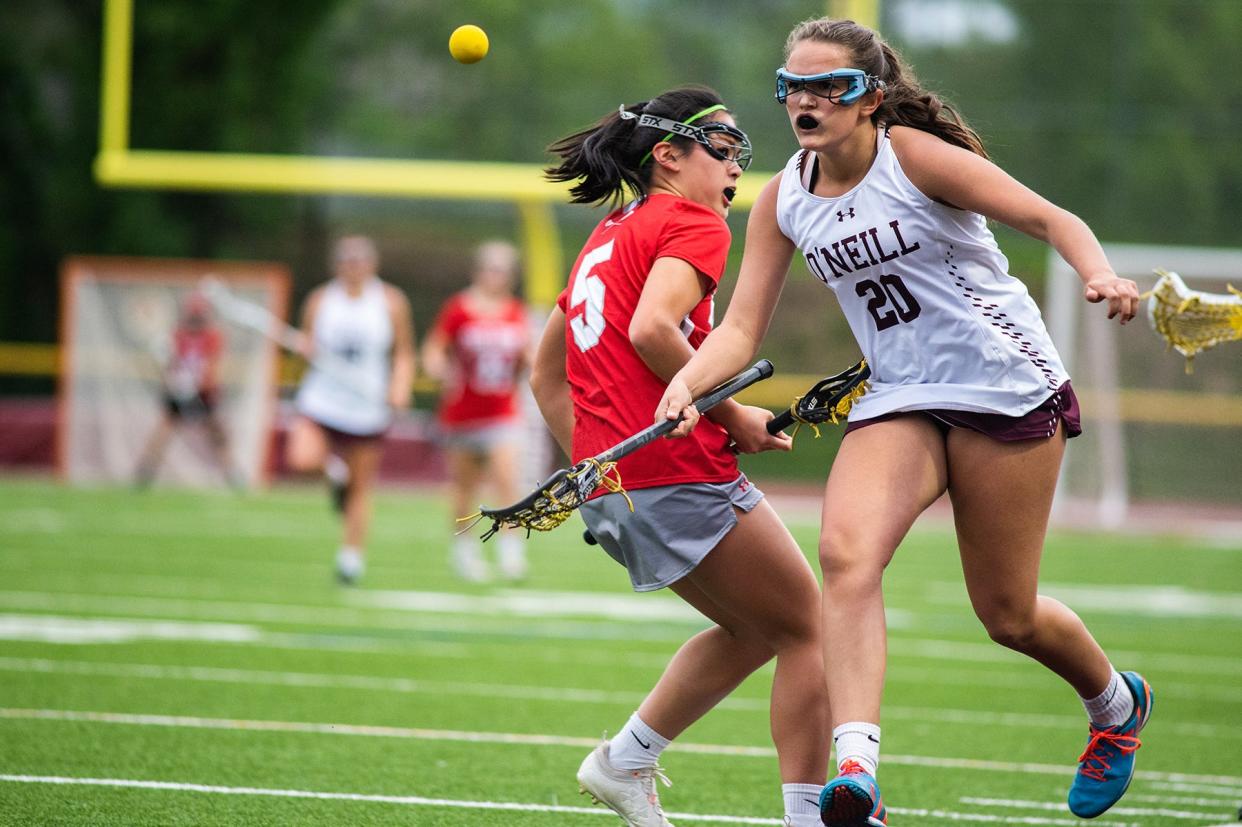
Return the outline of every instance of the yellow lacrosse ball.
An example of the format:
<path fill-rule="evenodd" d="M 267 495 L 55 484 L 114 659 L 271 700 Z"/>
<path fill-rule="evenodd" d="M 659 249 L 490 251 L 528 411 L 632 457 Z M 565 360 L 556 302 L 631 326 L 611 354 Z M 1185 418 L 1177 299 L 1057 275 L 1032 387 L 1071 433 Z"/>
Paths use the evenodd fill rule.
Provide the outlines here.
<path fill-rule="evenodd" d="M 462 64 L 473 64 L 484 58 L 488 52 L 489 42 L 487 35 L 480 27 L 472 24 L 466 24 L 455 29 L 449 38 L 449 50 L 453 58 Z"/>

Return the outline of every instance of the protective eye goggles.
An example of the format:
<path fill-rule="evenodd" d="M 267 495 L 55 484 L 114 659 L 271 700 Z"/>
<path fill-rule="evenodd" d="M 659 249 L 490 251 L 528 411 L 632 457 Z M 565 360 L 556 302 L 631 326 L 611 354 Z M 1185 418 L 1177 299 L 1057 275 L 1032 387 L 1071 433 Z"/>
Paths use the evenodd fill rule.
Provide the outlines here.
<path fill-rule="evenodd" d="M 753 157 L 752 145 L 746 133 L 734 126 L 718 121 L 711 121 L 695 126 L 692 122 L 708 114 L 725 109 L 724 105 L 718 104 L 702 111 L 682 122 L 649 114 L 640 115 L 627 111 L 623 105 L 618 112 L 623 120 L 638 120 L 637 126 L 660 129 L 669 132 L 659 142 L 668 141 L 676 135 L 690 139 L 703 146 L 709 155 L 718 160 L 736 162 L 744 172 L 749 166 Z M 640 167 L 653 156 L 650 150 L 640 162 Z"/>
<path fill-rule="evenodd" d="M 776 72 L 776 100 L 783 104 L 790 95 L 804 91 L 838 105 L 848 105 L 854 103 L 869 92 L 886 89 L 886 83 L 875 76 L 868 74 L 861 70 L 851 68 L 839 69 L 832 72 L 812 75 L 796 75 L 781 67 Z"/>

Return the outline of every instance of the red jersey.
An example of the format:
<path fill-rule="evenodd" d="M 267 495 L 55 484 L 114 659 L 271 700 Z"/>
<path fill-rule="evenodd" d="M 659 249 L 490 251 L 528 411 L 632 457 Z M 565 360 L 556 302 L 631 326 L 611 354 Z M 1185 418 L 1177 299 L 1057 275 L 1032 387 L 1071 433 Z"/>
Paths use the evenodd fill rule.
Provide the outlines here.
<path fill-rule="evenodd" d="M 438 414 L 441 425 L 448 428 L 475 427 L 512 419 L 517 416 L 517 374 L 529 340 L 528 322 L 523 305 L 517 298 L 510 298 L 496 313 L 484 314 L 477 312 L 464 292 L 452 296 L 442 308 L 432 328 L 447 339 L 453 359 L 452 367 L 443 387 Z"/>
<path fill-rule="evenodd" d="M 567 374 L 574 409 L 573 462 L 597 454 L 650 425 L 667 384 L 648 368 L 628 339 L 628 328 L 654 261 L 664 256 L 684 260 L 712 282 L 712 288 L 682 321 L 682 331 L 696 350 L 713 327 L 713 292 L 723 273 L 732 236 L 724 219 L 708 208 L 675 195 L 654 194 L 610 214 L 593 232 L 575 264 L 567 287 L 557 300 L 566 317 Z M 730 440 L 723 427 L 704 418 L 687 439 L 657 440 L 621 460 L 618 467 L 624 486 L 635 489 L 692 482 L 731 482 L 739 473 L 735 455 L 728 448 Z"/>
<path fill-rule="evenodd" d="M 174 393 L 187 396 L 200 392 L 208 394 L 214 393 L 218 385 L 217 367 L 224 343 L 222 333 L 213 326 L 194 327 L 180 326 L 174 330 L 171 356 L 167 370 L 166 380 Z"/>

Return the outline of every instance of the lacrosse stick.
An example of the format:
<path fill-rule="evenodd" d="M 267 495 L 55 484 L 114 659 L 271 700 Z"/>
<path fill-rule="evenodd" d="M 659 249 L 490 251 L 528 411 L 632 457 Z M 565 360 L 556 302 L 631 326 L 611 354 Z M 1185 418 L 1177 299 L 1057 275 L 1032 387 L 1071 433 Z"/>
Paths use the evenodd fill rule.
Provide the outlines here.
<path fill-rule="evenodd" d="M 1174 349 L 1186 358 L 1186 372 L 1191 373 L 1195 355 L 1222 342 L 1242 340 L 1242 294 L 1231 286 L 1227 288 L 1231 295 L 1213 294 L 1190 290 L 1177 273 L 1157 270 L 1160 278 L 1151 291 L 1142 296 L 1148 300 L 1148 317 L 1154 330 Z"/>
<path fill-rule="evenodd" d="M 276 342 L 281 348 L 305 359 L 310 366 L 330 376 L 335 381 L 363 400 L 371 400 L 377 396 L 377 389 L 364 384 L 348 362 L 332 354 L 318 354 L 308 358 L 305 353 L 306 338 L 304 334 L 260 305 L 241 298 L 234 294 L 222 280 L 214 276 L 207 276 L 200 280 L 200 289 L 202 293 L 221 316 L 234 324 L 254 331 Z"/>
<path fill-rule="evenodd" d="M 477 514 L 462 518 L 460 522 L 470 521 L 461 531 L 467 531 L 481 520 L 490 519 L 493 523 L 482 536 L 483 541 L 489 539 L 503 527 L 520 527 L 528 530 L 548 531 L 560 525 L 599 488 L 626 496 L 616 469 L 618 460 L 674 430 L 680 422 L 681 418 L 659 422 L 641 431 L 599 454 L 581 461 L 571 467 L 556 471 L 528 496 L 508 507 L 495 509 L 481 508 Z M 741 390 L 772 375 L 774 367 L 764 358 L 747 370 L 692 403 L 700 413 L 704 413 Z"/>
<path fill-rule="evenodd" d="M 803 395 L 795 399 L 789 408 L 768 422 L 767 429 L 771 434 L 775 434 L 796 423 L 794 437 L 802 424 L 811 425 L 817 439 L 820 435 L 818 425 L 825 422 L 838 425 L 840 418 L 847 415 L 855 400 L 862 396 L 868 389 L 867 380 L 872 372 L 864 359 L 843 372 L 819 381 Z"/>

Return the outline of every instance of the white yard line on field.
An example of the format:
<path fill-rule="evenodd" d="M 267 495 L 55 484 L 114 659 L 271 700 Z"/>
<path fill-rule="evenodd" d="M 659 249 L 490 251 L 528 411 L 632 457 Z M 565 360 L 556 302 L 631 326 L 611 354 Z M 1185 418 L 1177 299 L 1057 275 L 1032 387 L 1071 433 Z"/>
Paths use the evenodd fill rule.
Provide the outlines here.
<path fill-rule="evenodd" d="M 1174 792 L 1193 793 L 1204 795 L 1210 795 L 1242 801 L 1242 785 L 1236 786 L 1226 786 L 1203 784 L 1168 782 L 1157 782 L 1150 785 L 1154 788 L 1167 790 Z"/>
<path fill-rule="evenodd" d="M 2 671 L 108 676 L 114 677 L 316 688 L 356 689 L 450 697 L 460 695 L 485 698 L 498 698 L 568 703 L 637 705 L 647 693 L 587 689 L 470 682 L 453 682 L 392 677 L 240 669 L 200 666 L 182 666 L 0 657 L 0 667 Z M 1083 715 L 1058 715 L 918 707 L 884 706 L 886 718 L 971 726 L 1007 726 L 1025 729 L 1058 728 L 1080 730 L 1084 725 Z M 1214 725 L 1169 722 L 1162 727 L 1169 733 L 1185 737 L 1216 738 L 1242 738 L 1242 731 Z M 770 708 L 767 698 L 729 697 L 720 702 L 716 709 L 751 712 L 765 712 Z"/>
<path fill-rule="evenodd" d="M 264 636 L 263 632 L 254 626 L 230 623 L 210 623 L 118 618 L 79 618 L 48 615 L 0 614 L 0 640 L 18 640 L 48 643 L 73 644 L 122 643 L 140 640 L 170 640 L 239 643 L 252 643 Z"/>
<path fill-rule="evenodd" d="M 332 723 L 231 719 L 73 710 L 0 708 L 0 719 L 64 721 L 196 729 L 261 731 L 393 738 L 418 740 L 590 748 L 598 745 L 598 739 L 555 735 L 429 729 Z M 884 760 L 888 764 L 996 772 L 1053 775 L 1064 778 L 1070 775 L 1071 767 L 1060 765 L 922 756 L 888 755 Z M 775 748 L 734 745 L 715 745 L 677 742 L 671 748 L 678 752 L 723 756 L 769 758 L 776 757 Z M 1137 771 L 1134 778 L 1146 780 L 1231 785 L 1242 785 L 1242 777 L 1144 771 Z"/>
<path fill-rule="evenodd" d="M 255 796 L 378 803 L 477 810 L 595 815 L 616 818 L 607 809 L 513 802 L 471 801 L 410 796 L 245 787 L 230 787 L 192 783 L 108 778 L 89 778 L 0 774 L 0 782 L 15 783 L 106 787 L 241 796 Z M 959 822 L 1077 827 L 1081 822 L 1070 819 L 1012 816 L 932 810 L 888 808 L 895 815 Z M 671 812 L 667 815 L 678 821 L 727 824 L 778 825 L 779 821 L 768 818 Z M 1134 827 L 1128 822 L 1092 822 L 1100 827 Z"/>
<path fill-rule="evenodd" d="M 0 609 L 91 613 L 236 622 L 257 622 L 324 627 L 373 628 L 446 632 L 458 635 L 517 635 L 554 639 L 585 640 L 684 641 L 687 629 L 706 626 L 707 620 L 674 622 L 657 597 L 650 611 L 641 606 L 653 602 L 645 596 L 602 593 L 546 593 L 547 614 L 518 616 L 501 607 L 521 604 L 526 612 L 535 611 L 527 601 L 508 598 L 509 591 L 478 597 L 471 603 L 458 593 L 423 593 L 448 596 L 442 606 L 456 606 L 452 613 L 427 612 L 427 617 L 415 612 L 381 608 L 324 606 L 181 598 L 110 596 L 38 591 L 0 591 Z M 890 655 L 938 660 L 996 663 L 1024 663 L 1023 657 L 992 643 L 916 638 L 900 632 L 890 637 L 888 644 Z M 1223 676 L 1242 675 L 1242 658 L 1206 655 L 1143 652 L 1112 650 L 1113 659 L 1130 667 Z M 564 620 L 565 610 L 556 607 L 557 595 L 571 595 L 576 608 L 591 603 L 584 595 L 610 599 L 604 620 L 580 619 Z M 615 616 L 617 598 L 632 599 L 634 608 L 626 618 Z M 890 630 L 914 619 L 894 613 Z"/>
<path fill-rule="evenodd" d="M 1040 582 L 1040 593 L 1056 598 L 1082 613 L 1096 613 L 1151 617 L 1190 618 L 1208 618 L 1216 620 L 1242 620 L 1242 595 L 1235 592 L 1216 592 L 1190 589 L 1179 585 L 1158 586 L 1126 584 L 1090 585 L 1048 582 Z M 961 604 L 966 598 L 964 585 L 951 581 L 932 581 L 926 584 L 928 601 L 937 604 Z"/>

